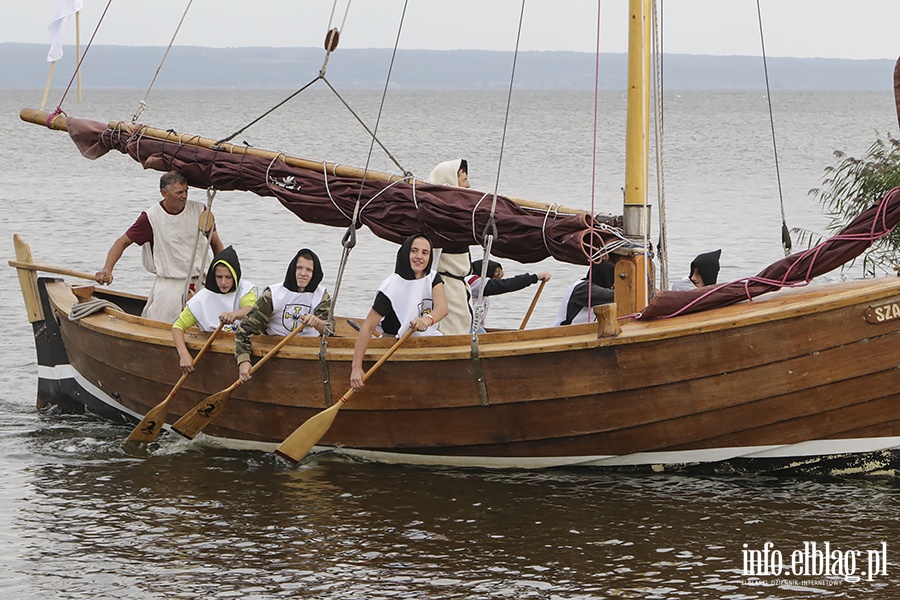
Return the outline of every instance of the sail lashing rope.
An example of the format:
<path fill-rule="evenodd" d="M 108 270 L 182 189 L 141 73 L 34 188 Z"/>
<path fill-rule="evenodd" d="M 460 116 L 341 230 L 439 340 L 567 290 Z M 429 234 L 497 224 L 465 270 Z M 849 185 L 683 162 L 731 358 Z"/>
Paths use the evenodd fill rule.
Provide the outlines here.
<path fill-rule="evenodd" d="M 792 244 L 790 236 L 790 231 L 786 223 L 786 218 L 780 173 L 773 113 L 765 47 L 760 2 L 757 0 L 757 8 L 761 48 L 764 71 L 770 124 L 772 137 L 773 151 L 778 189 L 781 215 L 782 221 L 781 240 L 785 256 L 791 254 Z"/>

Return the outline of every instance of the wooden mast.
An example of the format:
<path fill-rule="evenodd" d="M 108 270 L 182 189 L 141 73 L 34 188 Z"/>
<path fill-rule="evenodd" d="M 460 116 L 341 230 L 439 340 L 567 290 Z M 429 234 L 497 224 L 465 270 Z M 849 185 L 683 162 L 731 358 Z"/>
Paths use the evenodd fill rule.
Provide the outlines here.
<path fill-rule="evenodd" d="M 648 160 L 649 150 L 649 79 L 650 59 L 649 28 L 650 0 L 629 0 L 629 26 L 627 111 L 626 134 L 626 164 L 623 214 L 625 235 L 640 244 L 649 234 L 649 207 L 647 200 Z M 634 254 L 618 258 L 616 265 L 616 279 L 615 296 L 620 315 L 631 314 L 640 310 L 649 303 L 649 278 L 653 268 L 648 254 Z"/>

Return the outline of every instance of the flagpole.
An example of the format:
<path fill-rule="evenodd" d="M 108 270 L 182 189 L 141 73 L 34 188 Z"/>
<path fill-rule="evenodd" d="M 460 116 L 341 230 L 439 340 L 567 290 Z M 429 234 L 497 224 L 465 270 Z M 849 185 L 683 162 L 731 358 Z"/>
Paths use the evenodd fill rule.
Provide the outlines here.
<path fill-rule="evenodd" d="M 54 71 L 55 67 L 56 61 L 52 61 L 47 80 L 41 104 L 41 111 L 44 111 Z"/>

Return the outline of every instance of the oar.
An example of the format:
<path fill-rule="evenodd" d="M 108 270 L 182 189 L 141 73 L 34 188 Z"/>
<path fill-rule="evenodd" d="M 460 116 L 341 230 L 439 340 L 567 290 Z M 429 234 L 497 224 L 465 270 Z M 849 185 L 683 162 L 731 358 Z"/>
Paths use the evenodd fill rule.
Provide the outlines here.
<path fill-rule="evenodd" d="M 95 275 L 62 267 L 58 267 L 44 263 L 37 263 L 28 261 L 10 260 L 8 262 L 10 266 L 25 270 L 46 272 L 63 275 L 95 281 Z"/>
<path fill-rule="evenodd" d="M 543 290 L 547 280 L 543 280 L 539 286 L 534 296 L 530 306 L 519 328 L 520 330 L 524 330 L 530 317 L 534 310 L 537 302 Z"/>
<path fill-rule="evenodd" d="M 151 442 L 156 439 L 165 422 L 168 410 L 168 404 L 180 389 L 190 374 L 185 372 L 178 381 L 165 399 L 153 408 L 149 410 L 133 430 L 126 440 L 128 442 L 138 442 L 142 443 Z M 193 360 L 192 364 L 195 368 L 201 358 L 221 331 L 226 323 L 220 322 L 219 326 L 210 336 Z"/>
<path fill-rule="evenodd" d="M 236 388 L 241 385 L 242 381 L 239 377 L 232 385 L 206 398 L 175 422 L 172 426 L 172 430 L 189 439 L 193 439 L 224 407 L 226 402 Z M 276 346 L 259 360 L 250 370 L 251 375 L 257 371 L 267 360 L 273 356 L 296 335 L 304 328 L 302 323 L 289 334 L 281 339 Z"/>
<path fill-rule="evenodd" d="M 338 411 L 355 393 L 351 387 L 336 403 L 307 420 L 283 441 L 275 450 L 277 454 L 293 462 L 299 462 L 324 435 L 330 427 Z M 362 379 L 364 383 L 384 362 L 388 360 L 399 347 L 414 333 L 414 329 L 409 329 L 364 375 Z"/>

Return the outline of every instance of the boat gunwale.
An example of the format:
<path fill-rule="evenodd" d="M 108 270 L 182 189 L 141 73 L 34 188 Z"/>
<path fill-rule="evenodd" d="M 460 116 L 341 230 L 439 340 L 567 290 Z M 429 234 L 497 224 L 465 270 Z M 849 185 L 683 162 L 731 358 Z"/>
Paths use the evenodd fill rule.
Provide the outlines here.
<path fill-rule="evenodd" d="M 888 276 L 880 279 L 825 284 L 776 292 L 765 298 L 676 317 L 645 322 L 624 322 L 620 335 L 612 337 L 599 337 L 596 324 L 573 325 L 522 330 L 501 330 L 478 335 L 478 355 L 482 358 L 502 357 L 511 354 L 540 354 L 656 341 L 735 329 L 784 320 L 818 312 L 827 312 L 855 305 L 873 304 L 900 295 L 900 277 Z M 107 309 L 104 314 L 91 315 L 80 320 L 81 326 L 109 336 L 157 345 L 174 347 L 169 324 Z M 393 360 L 417 361 L 469 359 L 472 355 L 471 339 L 469 335 L 410 338 Z M 320 360 L 320 341 L 317 337 L 292 339 L 280 352 L 283 358 Z M 76 301 L 69 284 L 59 278 L 43 278 L 50 301 L 56 313 L 68 317 L 71 307 L 66 308 L 64 299 Z M 327 356 L 334 359 L 351 360 L 356 337 L 335 336 L 328 338 Z M 394 342 L 394 338 L 372 338 L 366 358 L 378 356 Z M 252 355 L 262 356 L 277 343 L 277 336 L 258 336 L 259 343 L 254 344 Z M 220 353 L 233 351 L 233 334 L 214 342 L 210 349 Z M 207 337 L 199 332 L 189 332 L 186 341 L 189 347 L 199 349 Z M 104 290 L 105 295 L 114 296 L 117 292 Z M 120 322 L 127 323 L 126 327 L 113 325 Z"/>

